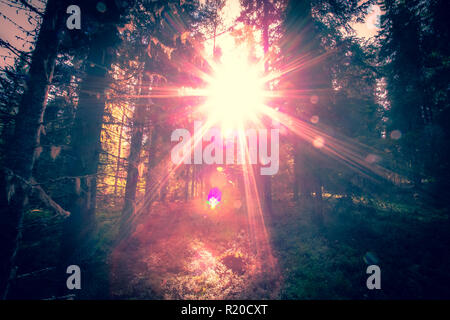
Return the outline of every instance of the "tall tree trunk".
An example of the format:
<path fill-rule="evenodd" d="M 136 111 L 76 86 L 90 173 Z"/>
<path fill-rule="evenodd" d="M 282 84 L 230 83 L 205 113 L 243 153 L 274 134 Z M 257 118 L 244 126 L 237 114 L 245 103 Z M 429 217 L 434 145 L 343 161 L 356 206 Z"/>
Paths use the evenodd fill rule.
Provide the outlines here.
<path fill-rule="evenodd" d="M 117 194 L 118 182 L 120 169 L 121 153 L 122 143 L 123 133 L 124 123 L 125 113 L 123 109 L 122 113 L 122 117 L 121 120 L 119 136 L 118 149 L 117 155 L 118 154 L 116 170 L 115 176 L 114 189 L 114 195 L 117 200 Z"/>
<path fill-rule="evenodd" d="M 185 184 L 184 197 L 184 201 L 187 202 L 189 198 L 189 186 L 191 173 L 190 166 L 186 166 L 185 170 L 184 180 L 185 178 Z"/>
<path fill-rule="evenodd" d="M 31 177 L 34 164 L 39 152 L 35 152 L 40 144 L 40 135 L 42 128 L 49 86 L 51 82 L 59 43 L 58 35 L 63 25 L 66 1 L 54 0 L 48 0 L 39 36 L 32 59 L 26 89 L 23 95 L 16 121 L 14 134 L 7 148 L 7 156 L 6 165 L 9 170 L 1 173 L 0 181 L 1 193 L 0 199 L 1 203 L 0 250 L 0 294 L 6 299 L 10 279 L 14 278 L 14 269 L 15 259 L 21 234 L 20 230 L 23 217 L 23 210 L 26 203 L 28 190 L 27 183 Z"/>
<path fill-rule="evenodd" d="M 267 74 L 269 71 L 269 63 L 268 59 L 269 49 L 269 27 L 270 23 L 269 16 L 268 0 L 264 0 L 263 5 L 263 47 L 265 59 L 265 73 Z M 263 189 L 263 201 L 264 207 L 268 214 L 272 216 L 272 180 L 270 175 L 262 177 Z M 268 142 L 268 149 L 272 142 L 271 140 L 271 136 L 270 132 L 267 136 Z M 269 125 L 271 125 L 271 122 L 269 118 Z M 267 84 L 267 88 L 265 89 L 269 89 Z"/>
<path fill-rule="evenodd" d="M 191 187 L 191 197 L 193 200 L 196 196 L 195 192 L 196 192 L 196 165 L 192 166 Z"/>
<path fill-rule="evenodd" d="M 64 222 L 61 249 L 61 256 L 59 268 L 59 276 L 65 277 L 65 268 L 70 265 L 79 265 L 82 271 L 88 269 L 90 250 L 94 248 L 92 244 L 96 221 L 95 217 L 96 205 L 97 174 L 99 162 L 99 156 L 101 149 L 101 134 L 106 98 L 104 92 L 109 84 L 108 70 L 110 69 L 111 59 L 107 52 L 107 48 L 111 45 L 111 31 L 107 30 L 97 33 L 93 39 L 88 58 L 86 76 L 81 86 L 74 126 L 72 130 L 70 148 L 71 161 L 68 166 L 68 175 L 79 177 L 70 185 L 68 209 L 71 213 L 70 217 Z M 86 282 L 83 286 L 93 288 L 95 284 Z M 64 294 L 66 290 L 64 282 L 60 294 Z M 90 291 L 86 289 L 82 292 L 86 294 Z"/>
<path fill-rule="evenodd" d="M 95 212 L 96 208 L 97 175 L 101 148 L 101 135 L 106 99 L 105 90 L 109 87 L 110 79 L 108 75 L 114 55 L 112 48 L 118 44 L 119 40 L 116 26 L 129 8 L 126 1 L 120 6 L 113 0 L 107 0 L 103 1 L 108 9 L 107 14 L 97 11 L 95 4 L 86 0 L 77 0 L 83 12 L 88 12 L 84 16 L 84 21 L 89 20 L 99 28 L 89 36 L 89 51 L 85 77 L 81 85 L 75 120 L 71 135 L 70 152 L 72 158 L 68 166 L 69 175 L 79 177 L 70 185 L 68 209 L 72 215 L 64 222 L 61 249 L 61 256 L 58 268 L 58 276 L 66 277 L 65 268 L 70 265 L 78 265 L 85 276 L 82 280 L 83 289 L 80 294 L 92 296 L 96 295 L 96 285 L 94 281 L 90 281 L 85 277 L 94 274 L 88 270 L 92 266 L 91 259 L 94 253 L 94 233 L 96 226 Z M 67 289 L 63 281 L 60 288 L 60 294 L 64 294 Z"/>
<path fill-rule="evenodd" d="M 200 172 L 200 192 L 199 196 L 202 200 L 203 202 L 205 191 L 205 187 L 204 174 L 202 168 L 202 167 L 199 168 Z"/>
<path fill-rule="evenodd" d="M 299 200 L 299 196 L 301 180 L 300 169 L 298 168 L 301 164 L 300 155 L 300 150 L 299 145 L 297 142 L 294 146 L 293 154 L 294 160 L 293 169 L 294 173 L 293 190 L 293 201 L 298 202 Z"/>
<path fill-rule="evenodd" d="M 128 160 L 128 166 L 125 196 L 124 205 L 122 213 L 120 226 L 121 232 L 128 229 L 129 220 L 133 215 L 135 211 L 136 190 L 139 178 L 139 171 L 138 167 L 141 159 L 140 156 L 142 148 L 143 135 L 146 111 L 146 104 L 139 100 L 136 104 L 133 117 L 130 152 Z M 142 78 L 139 82 L 139 93 L 146 97 L 148 94 L 148 81 L 142 81 Z M 146 85 L 142 86 L 144 82 Z"/>
<path fill-rule="evenodd" d="M 148 152 L 148 164 L 146 178 L 145 191 L 145 195 L 146 199 L 144 203 L 144 210 L 149 210 L 150 207 L 154 199 L 155 191 L 157 190 L 151 189 L 154 187 L 153 180 L 153 169 L 155 168 L 157 159 L 156 156 L 157 152 L 156 151 L 157 146 L 159 137 L 159 132 L 160 128 L 157 122 L 156 116 L 158 112 L 156 107 L 157 106 L 153 105 L 149 107 L 150 119 L 153 126 L 150 139 L 151 139 Z"/>
<path fill-rule="evenodd" d="M 322 183 L 318 174 L 321 170 L 320 151 L 312 147 L 310 141 L 300 140 L 298 136 L 293 135 L 294 157 L 295 164 L 294 169 L 294 197 L 300 186 L 301 197 L 313 202 L 314 206 L 314 220 L 321 226 L 323 220 L 323 215 L 321 193 Z M 313 16 L 312 7 L 314 2 L 309 0 L 300 1 L 290 0 L 288 6 L 288 15 L 285 33 L 290 35 L 297 34 L 299 39 L 295 47 L 297 56 L 307 55 L 313 57 L 320 57 L 324 52 L 321 43 L 320 32 L 317 30 Z M 321 93 L 319 102 L 314 102 L 308 97 L 292 101 L 292 108 L 290 111 L 290 115 L 304 121 L 303 117 L 295 107 L 300 101 L 304 109 L 319 113 L 324 110 L 327 106 L 331 105 L 331 101 L 326 97 L 327 92 L 331 92 L 331 76 L 328 69 L 324 68 L 324 60 L 290 74 L 288 79 L 294 84 L 297 89 L 307 92 L 311 97 L 316 92 Z M 315 197 L 311 198 L 313 193 L 315 193 Z"/>

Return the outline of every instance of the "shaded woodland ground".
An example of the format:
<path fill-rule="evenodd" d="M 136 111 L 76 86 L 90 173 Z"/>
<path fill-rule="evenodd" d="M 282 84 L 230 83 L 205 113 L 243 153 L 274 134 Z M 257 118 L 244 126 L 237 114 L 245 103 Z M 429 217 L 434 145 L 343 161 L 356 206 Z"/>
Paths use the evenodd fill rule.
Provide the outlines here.
<path fill-rule="evenodd" d="M 275 205 L 275 216 L 269 227 L 274 254 L 278 262 L 277 270 L 264 266 L 264 259 L 259 261 L 253 250 L 246 227 L 246 217 L 243 210 L 225 213 L 202 211 L 198 200 L 187 203 L 155 204 L 150 215 L 145 216 L 131 239 L 119 248 L 112 245 L 117 231 L 114 222 L 120 215 L 98 213 L 98 245 L 92 253 L 91 266 L 86 281 L 96 282 L 89 293 L 81 289 L 81 298 L 144 299 L 441 299 L 450 297 L 450 277 L 447 266 L 450 262 L 448 231 L 450 226 L 447 218 L 438 213 L 423 212 L 411 197 L 405 205 L 405 196 L 391 195 L 388 201 L 377 200 L 369 204 L 363 199 L 349 203 L 341 199 L 327 200 L 327 226 L 319 229 L 311 220 L 311 211 L 307 209 L 300 210 L 293 202 L 278 201 Z M 18 261 L 22 273 L 40 269 L 56 262 L 58 249 L 55 239 L 60 228 L 58 219 L 44 213 L 28 212 L 25 234 Z M 56 276 L 51 269 L 41 274 L 18 279 L 10 298 L 49 299 L 56 288 L 50 285 Z M 365 285 L 367 277 L 364 257 L 369 250 L 377 255 L 382 272 L 382 291 L 368 291 Z M 301 208 L 309 208 L 306 200 Z"/>

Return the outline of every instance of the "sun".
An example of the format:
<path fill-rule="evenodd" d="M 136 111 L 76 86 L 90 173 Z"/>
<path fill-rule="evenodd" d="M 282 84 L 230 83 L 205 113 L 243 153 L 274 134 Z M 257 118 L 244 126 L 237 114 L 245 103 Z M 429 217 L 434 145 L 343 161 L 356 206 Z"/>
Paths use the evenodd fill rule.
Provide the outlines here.
<path fill-rule="evenodd" d="M 221 58 L 221 62 L 212 64 L 213 71 L 208 80 L 208 85 L 205 89 L 206 103 L 201 107 L 210 122 L 214 125 L 218 125 L 224 132 L 238 129 L 250 123 L 257 123 L 265 106 L 265 102 L 266 92 L 264 84 L 263 75 L 259 64 L 251 64 L 245 56 L 237 54 L 230 54 Z"/>

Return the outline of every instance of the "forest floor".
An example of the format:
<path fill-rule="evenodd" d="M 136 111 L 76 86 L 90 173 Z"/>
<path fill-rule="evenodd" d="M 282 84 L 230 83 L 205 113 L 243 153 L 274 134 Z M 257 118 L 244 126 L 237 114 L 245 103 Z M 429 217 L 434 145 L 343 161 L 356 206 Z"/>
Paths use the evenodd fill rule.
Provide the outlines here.
<path fill-rule="evenodd" d="M 142 224 L 138 226 L 132 241 L 112 256 L 112 265 L 119 265 L 120 254 L 125 258 L 121 270 L 126 270 L 125 274 L 115 273 L 112 289 L 114 298 L 207 299 L 365 299 L 450 298 L 450 275 L 448 271 L 450 256 L 448 249 L 450 244 L 448 215 L 422 209 L 413 202 L 380 201 L 365 202 L 357 199 L 347 202 L 330 198 L 324 201 L 325 223 L 318 227 L 313 221 L 314 205 L 307 201 L 296 203 L 291 201 L 275 202 L 273 216 L 266 224 L 268 228 L 268 241 L 274 258 L 264 255 L 262 259 L 256 256 L 248 230 L 248 222 L 245 210 L 238 210 L 210 212 L 199 209 L 198 202 L 185 203 L 181 202 L 168 205 L 159 204 Z M 379 265 L 382 271 L 382 290 L 368 290 L 366 285 L 367 275 L 366 270 L 369 263 Z M 272 269 L 267 262 L 271 260 L 276 267 Z"/>
<path fill-rule="evenodd" d="M 402 195 L 391 194 L 389 201 L 360 199 L 346 200 L 329 197 L 322 202 L 326 220 L 320 227 L 313 222 L 314 204 L 306 200 L 296 203 L 289 201 L 275 201 L 273 216 L 267 220 L 267 249 L 255 244 L 244 208 L 227 210 L 207 210 L 202 201 L 156 203 L 138 222 L 132 236 L 115 246 L 120 211 L 99 210 L 97 240 L 90 256 L 91 269 L 83 272 L 83 282 L 93 286 L 90 292 L 87 286 L 75 294 L 77 299 L 325 299 L 450 299 L 450 232 L 449 213 L 428 209 L 426 205 L 405 199 Z M 44 210 L 33 209 L 25 216 L 23 237 L 18 258 L 18 278 L 8 298 L 13 299 L 45 299 L 55 296 L 55 275 L 51 268 L 58 260 L 60 232 L 60 220 Z M 366 285 L 367 254 L 381 267 L 381 290 L 368 290 Z M 44 271 L 31 274 L 35 269 Z"/>
<path fill-rule="evenodd" d="M 197 200 L 188 203 L 156 204 L 152 209 L 150 214 L 142 218 L 133 235 L 116 248 L 110 258 L 112 274 L 112 295 L 116 298 L 142 298 L 185 299 L 248 299 L 257 297 L 269 299 L 274 299 L 279 296 L 281 277 L 276 271 L 276 266 L 269 266 L 267 254 L 263 257 L 257 254 L 247 227 L 248 221 L 242 210 L 220 208 L 208 209 Z"/>

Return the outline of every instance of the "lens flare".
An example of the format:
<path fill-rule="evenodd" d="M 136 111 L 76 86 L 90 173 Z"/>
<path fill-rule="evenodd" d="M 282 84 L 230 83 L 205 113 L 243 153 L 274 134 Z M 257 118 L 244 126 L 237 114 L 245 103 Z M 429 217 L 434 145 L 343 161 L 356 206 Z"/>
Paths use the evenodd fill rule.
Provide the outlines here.
<path fill-rule="evenodd" d="M 210 207 L 210 208 L 214 210 L 218 205 L 220 203 L 222 194 L 220 190 L 218 188 L 214 188 L 212 189 L 211 189 L 208 195 L 208 198 L 207 203 Z"/>

